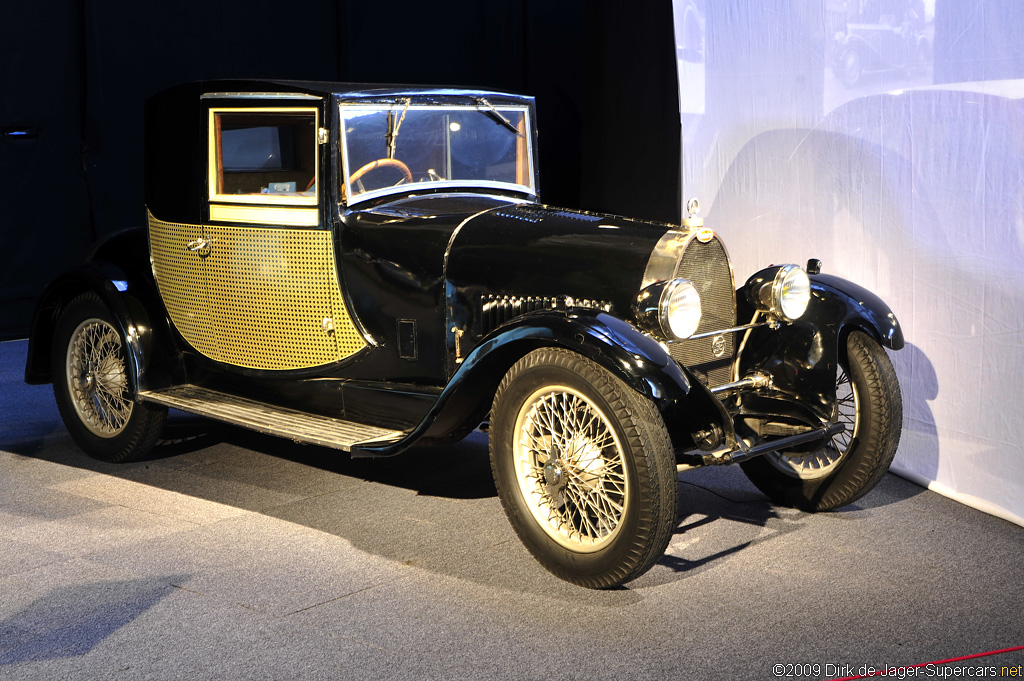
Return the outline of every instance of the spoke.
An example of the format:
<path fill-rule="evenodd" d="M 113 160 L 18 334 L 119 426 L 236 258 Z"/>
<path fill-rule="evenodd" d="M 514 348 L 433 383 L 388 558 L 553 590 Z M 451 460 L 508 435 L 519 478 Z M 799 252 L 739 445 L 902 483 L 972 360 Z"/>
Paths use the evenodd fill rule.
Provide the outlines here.
<path fill-rule="evenodd" d="M 116 435 L 129 421 L 133 407 L 131 399 L 126 396 L 127 383 L 120 336 L 109 324 L 101 320 L 92 319 L 85 322 L 78 328 L 71 340 L 68 361 L 68 387 L 76 409 L 83 422 L 93 433 L 105 437 Z"/>
<path fill-rule="evenodd" d="M 594 551 L 617 532 L 624 513 L 628 488 L 621 449 L 608 419 L 585 396 L 571 389 L 555 388 L 548 392 L 538 391 L 533 400 L 523 405 L 518 427 L 516 460 L 523 492 L 532 508 L 534 515 L 548 534 L 562 545 L 574 550 Z M 549 473 L 545 476 L 545 467 L 549 462 L 559 468 L 557 486 L 549 485 Z"/>
<path fill-rule="evenodd" d="M 543 438 L 536 435 L 533 429 L 532 429 L 525 434 L 530 441 L 530 442 L 527 446 L 530 451 L 536 454 L 543 454 L 546 456 L 550 454 Z"/>
<path fill-rule="evenodd" d="M 582 539 L 585 536 L 590 538 L 594 538 L 598 537 L 597 529 L 594 525 L 591 519 L 590 514 L 586 513 L 585 500 L 580 498 L 578 495 L 574 495 L 572 499 L 573 506 L 576 511 L 575 515 L 579 522 L 574 524 L 574 528 Z"/>
<path fill-rule="evenodd" d="M 119 400 L 106 391 L 100 388 L 94 391 L 94 394 L 102 404 L 102 409 L 97 410 L 99 418 L 107 425 L 115 429 L 120 425 L 119 420 L 120 411 L 119 408 Z"/>
<path fill-rule="evenodd" d="M 578 480 L 573 480 L 567 488 L 574 493 L 570 495 L 573 499 L 575 505 L 580 511 L 582 516 L 586 518 L 589 526 L 596 530 L 600 529 L 593 524 L 592 518 L 597 518 L 598 524 L 611 529 L 615 527 L 625 508 L 617 503 L 609 496 L 600 489 L 594 489 L 585 483 L 580 484 Z M 603 531 L 595 536 L 603 536 Z"/>
<path fill-rule="evenodd" d="M 851 382 L 847 375 L 845 371 L 840 366 L 837 378 L 836 385 L 837 389 L 845 385 L 849 385 Z"/>

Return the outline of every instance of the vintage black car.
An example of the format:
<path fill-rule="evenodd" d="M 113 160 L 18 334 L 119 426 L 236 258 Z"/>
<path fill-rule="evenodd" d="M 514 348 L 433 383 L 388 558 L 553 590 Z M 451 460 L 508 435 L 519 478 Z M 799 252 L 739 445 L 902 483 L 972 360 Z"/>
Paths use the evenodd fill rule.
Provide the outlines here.
<path fill-rule="evenodd" d="M 329 83 L 231 81 L 188 84 L 165 91 L 147 102 L 145 182 L 148 226 L 116 235 L 98 246 L 85 263 L 54 281 L 39 302 L 31 333 L 26 381 L 52 382 L 60 412 L 74 440 L 91 456 L 114 463 L 143 457 L 157 441 L 169 407 L 357 456 L 392 456 L 420 444 L 456 441 L 479 428 L 488 430 L 495 483 L 505 511 L 524 544 L 550 572 L 585 587 L 611 587 L 635 578 L 660 559 L 677 524 L 677 472 L 700 466 L 737 463 L 774 502 L 820 511 L 847 505 L 875 486 L 893 458 L 901 430 L 901 394 L 886 350 L 903 347 L 902 330 L 887 305 L 856 284 L 792 264 L 768 266 L 737 289 L 725 247 L 689 204 L 691 216 L 676 226 L 546 206 L 539 202 L 534 99 L 500 92 L 355 86 Z"/>

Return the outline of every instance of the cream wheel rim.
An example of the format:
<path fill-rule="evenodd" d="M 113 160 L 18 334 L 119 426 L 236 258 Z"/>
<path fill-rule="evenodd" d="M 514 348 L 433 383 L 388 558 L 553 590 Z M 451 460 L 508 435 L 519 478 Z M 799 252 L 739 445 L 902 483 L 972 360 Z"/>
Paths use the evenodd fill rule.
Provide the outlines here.
<path fill-rule="evenodd" d="M 67 383 L 72 404 L 82 424 L 94 435 L 105 438 L 115 437 L 124 430 L 132 413 L 133 405 L 129 390 L 120 335 L 109 323 L 97 318 L 90 318 L 79 324 L 71 335 L 66 357 Z"/>
<path fill-rule="evenodd" d="M 520 409 L 515 423 L 513 451 L 515 471 L 520 493 L 535 520 L 547 535 L 561 546 L 576 552 L 587 553 L 599 550 L 608 544 L 620 531 L 629 498 L 629 490 L 622 444 L 606 415 L 582 393 L 567 386 L 546 386 L 529 395 Z"/>

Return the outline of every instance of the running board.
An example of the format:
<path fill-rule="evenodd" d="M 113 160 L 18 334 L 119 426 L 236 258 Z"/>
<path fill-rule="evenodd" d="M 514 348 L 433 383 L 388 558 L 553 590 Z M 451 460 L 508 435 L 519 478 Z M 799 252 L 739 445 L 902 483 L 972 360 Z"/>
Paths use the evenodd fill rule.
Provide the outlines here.
<path fill-rule="evenodd" d="M 139 392 L 140 399 L 239 426 L 262 433 L 290 439 L 294 441 L 349 451 L 356 446 L 370 444 L 384 444 L 404 438 L 406 433 L 299 411 L 187 384 L 159 390 Z"/>

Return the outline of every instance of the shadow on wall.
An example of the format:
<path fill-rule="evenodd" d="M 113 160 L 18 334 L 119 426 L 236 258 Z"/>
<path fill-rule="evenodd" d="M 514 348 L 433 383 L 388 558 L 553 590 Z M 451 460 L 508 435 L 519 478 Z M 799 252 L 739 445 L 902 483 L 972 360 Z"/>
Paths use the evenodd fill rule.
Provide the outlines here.
<path fill-rule="evenodd" d="M 957 491 L 980 496 L 1011 510 L 1024 483 L 1017 463 L 1022 446 L 1011 439 L 1010 412 L 1024 400 L 1024 371 L 1017 359 L 1024 350 L 1024 131 L 1024 80 L 966 84 L 868 96 L 841 106 L 813 129 L 766 132 L 749 141 L 731 164 L 708 218 L 731 244 L 738 281 L 766 262 L 803 262 L 812 256 L 823 260 L 824 271 L 846 277 L 872 290 L 892 307 L 911 346 L 894 355 L 903 388 L 909 431 L 897 463 L 932 480 L 955 482 Z M 992 478 L 1010 482 L 992 493 Z M 939 442 L 948 456 L 939 464 Z"/>
<path fill-rule="evenodd" d="M 941 454 L 937 425 L 930 405 L 939 397 L 938 377 L 931 362 L 921 349 L 909 342 L 900 352 L 890 353 L 901 383 L 904 397 L 903 408 L 903 433 L 900 447 L 893 465 L 897 470 L 912 468 L 913 472 L 930 480 L 937 479 Z"/>

